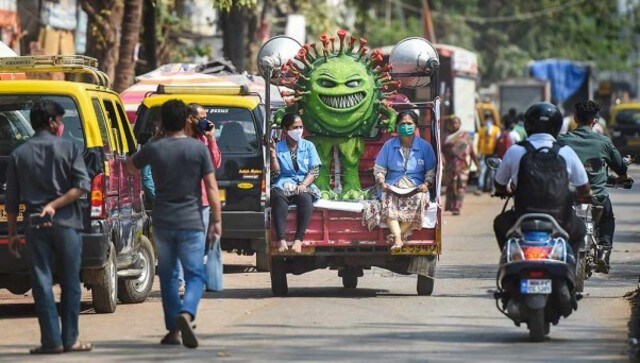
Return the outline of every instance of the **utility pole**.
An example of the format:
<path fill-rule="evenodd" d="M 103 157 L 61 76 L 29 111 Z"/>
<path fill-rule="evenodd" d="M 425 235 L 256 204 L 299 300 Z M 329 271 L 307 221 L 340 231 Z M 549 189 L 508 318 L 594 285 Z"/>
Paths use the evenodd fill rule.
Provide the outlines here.
<path fill-rule="evenodd" d="M 435 44 L 437 43 L 435 31 L 430 7 L 428 0 L 422 0 L 423 18 L 423 32 L 424 38 Z"/>

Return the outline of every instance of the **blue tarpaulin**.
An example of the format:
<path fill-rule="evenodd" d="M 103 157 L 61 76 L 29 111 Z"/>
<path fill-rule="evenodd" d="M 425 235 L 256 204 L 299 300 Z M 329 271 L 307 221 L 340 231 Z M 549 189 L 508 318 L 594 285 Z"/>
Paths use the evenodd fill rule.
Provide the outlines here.
<path fill-rule="evenodd" d="M 531 76 L 540 79 L 549 81 L 551 86 L 552 99 L 557 102 L 564 102 L 578 90 L 588 76 L 588 72 L 581 66 L 569 60 L 557 59 L 549 59 L 540 61 L 533 62 L 530 68 Z"/>

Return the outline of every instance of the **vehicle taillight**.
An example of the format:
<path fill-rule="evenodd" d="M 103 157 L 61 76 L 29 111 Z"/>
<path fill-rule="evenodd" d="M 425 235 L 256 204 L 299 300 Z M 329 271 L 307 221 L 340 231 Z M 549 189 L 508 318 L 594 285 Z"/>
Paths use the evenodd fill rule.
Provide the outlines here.
<path fill-rule="evenodd" d="M 105 174 L 101 173 L 93 177 L 91 188 L 90 197 L 91 211 L 90 216 L 93 218 L 105 218 L 106 216 L 105 200 L 106 200 L 106 180 Z"/>
<path fill-rule="evenodd" d="M 535 270 L 531 270 L 533 271 L 529 271 L 529 277 L 532 278 L 536 279 L 537 278 L 542 278 L 544 274 L 543 271 Z"/>
<path fill-rule="evenodd" d="M 266 181 L 263 177 L 263 179 L 261 183 L 261 200 L 263 203 L 266 202 Z"/>
<path fill-rule="evenodd" d="M 534 260 L 547 259 L 551 250 L 551 247 L 522 247 L 523 252 L 525 257 L 525 260 Z"/>

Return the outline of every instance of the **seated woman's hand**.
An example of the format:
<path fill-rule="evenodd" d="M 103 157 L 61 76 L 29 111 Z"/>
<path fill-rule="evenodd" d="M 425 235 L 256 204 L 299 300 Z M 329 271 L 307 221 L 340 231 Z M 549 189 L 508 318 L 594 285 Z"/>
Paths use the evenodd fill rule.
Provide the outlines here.
<path fill-rule="evenodd" d="M 296 190 L 296 194 L 299 195 L 307 191 L 307 187 L 303 184 L 301 184 L 297 186 Z"/>
<path fill-rule="evenodd" d="M 422 184 L 418 187 L 418 188 L 420 192 L 427 192 L 428 190 L 428 183 L 424 183 Z"/>
<path fill-rule="evenodd" d="M 388 183 L 385 182 L 381 184 L 381 190 L 386 192 L 390 191 L 390 187 Z"/>

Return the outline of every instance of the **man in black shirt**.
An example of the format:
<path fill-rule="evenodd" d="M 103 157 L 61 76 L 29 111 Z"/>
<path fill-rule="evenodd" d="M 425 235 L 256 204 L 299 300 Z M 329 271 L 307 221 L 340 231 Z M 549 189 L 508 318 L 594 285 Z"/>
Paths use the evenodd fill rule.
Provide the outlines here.
<path fill-rule="evenodd" d="M 44 98 L 34 102 L 30 114 L 30 120 L 35 133 L 33 138 L 13 151 L 8 162 L 6 186 L 6 207 L 8 218 L 9 250 L 19 258 L 17 227 L 17 218 L 20 203 L 26 204 L 25 227 L 32 288 L 41 334 L 41 346 L 31 350 L 31 354 L 53 354 L 65 351 L 76 351 L 91 350 L 91 344 L 79 341 L 78 321 L 81 295 L 80 274 L 82 247 L 78 230 L 83 228 L 79 197 L 90 190 L 90 183 L 81 152 L 74 143 L 55 136 L 61 134 L 64 109 L 56 102 Z M 52 270 L 54 261 L 62 290 L 61 301 L 61 329 L 52 289 Z"/>

